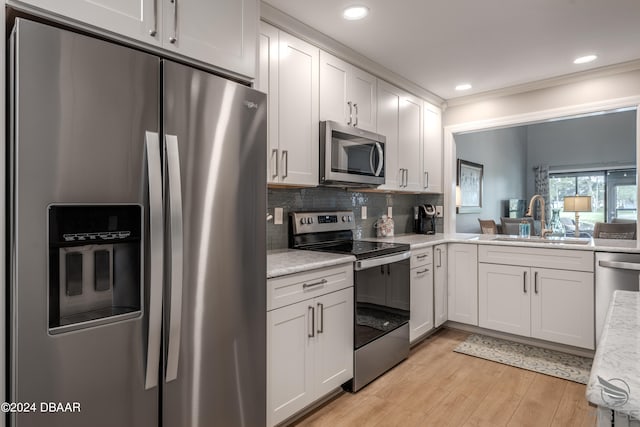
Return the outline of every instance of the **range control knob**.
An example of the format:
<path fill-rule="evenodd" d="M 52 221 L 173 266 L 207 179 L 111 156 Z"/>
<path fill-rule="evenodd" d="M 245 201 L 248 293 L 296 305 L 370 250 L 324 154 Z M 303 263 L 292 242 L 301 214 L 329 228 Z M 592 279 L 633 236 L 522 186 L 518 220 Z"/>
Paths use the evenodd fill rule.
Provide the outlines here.
<path fill-rule="evenodd" d="M 348 217 L 348 222 L 352 222 L 352 217 L 350 214 Z"/>
<path fill-rule="evenodd" d="M 303 226 L 306 222 L 305 218 L 301 218 L 300 220 L 300 224 L 303 224 Z"/>
<path fill-rule="evenodd" d="M 346 222 L 347 220 L 346 216 L 342 216 L 342 222 Z"/>
<path fill-rule="evenodd" d="M 309 217 L 307 220 L 307 224 L 313 224 L 314 222 L 312 217 Z"/>

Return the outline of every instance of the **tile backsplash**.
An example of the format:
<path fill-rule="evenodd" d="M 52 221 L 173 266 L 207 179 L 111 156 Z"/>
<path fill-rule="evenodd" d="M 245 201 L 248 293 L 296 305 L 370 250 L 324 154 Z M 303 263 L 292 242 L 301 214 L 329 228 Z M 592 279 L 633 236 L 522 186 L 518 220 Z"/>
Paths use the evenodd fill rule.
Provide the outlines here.
<path fill-rule="evenodd" d="M 272 219 L 267 224 L 267 246 L 268 250 L 288 248 L 288 230 L 289 212 L 296 211 L 344 210 L 353 210 L 356 222 L 355 237 L 360 239 L 365 238 L 376 237 L 374 224 L 381 215 L 385 215 L 389 206 L 393 207 L 394 234 L 413 233 L 413 206 L 420 204 L 430 203 L 434 205 L 443 205 L 444 198 L 442 194 L 414 194 L 363 192 L 327 187 L 291 189 L 269 188 L 268 193 L 268 213 L 273 214 L 276 207 L 283 208 L 283 225 L 275 225 Z M 442 218 L 437 218 L 436 227 L 437 232 L 443 232 L 444 225 Z M 361 219 L 361 206 L 367 206 L 367 219 Z"/>

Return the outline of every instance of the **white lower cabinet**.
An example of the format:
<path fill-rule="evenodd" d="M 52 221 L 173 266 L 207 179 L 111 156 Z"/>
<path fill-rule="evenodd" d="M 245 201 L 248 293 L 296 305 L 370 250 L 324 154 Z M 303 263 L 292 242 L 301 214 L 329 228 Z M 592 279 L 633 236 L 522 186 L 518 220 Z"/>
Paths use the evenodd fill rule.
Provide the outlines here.
<path fill-rule="evenodd" d="M 301 301 L 273 309 L 267 312 L 267 420 L 269 427 L 278 424 L 306 407 L 349 380 L 353 377 L 353 273 L 345 280 L 339 279 L 347 269 L 344 268 L 320 270 L 316 277 L 308 272 L 268 281 L 269 288 L 288 289 L 292 292 L 296 289 L 310 290 L 312 297 L 305 299 L 305 293 L 299 295 Z M 322 288 L 326 286 L 332 289 L 338 283 L 348 287 L 324 294 Z M 350 263 L 347 268 L 352 268 Z"/>
<path fill-rule="evenodd" d="M 432 248 L 429 248 L 412 252 L 410 278 L 410 343 L 414 341 L 429 331 L 434 328 L 434 282 L 432 258 Z"/>
<path fill-rule="evenodd" d="M 487 259 L 508 262 L 529 255 L 529 264 L 540 265 L 545 264 L 545 258 L 556 259 L 573 255 L 568 251 L 556 252 L 552 249 L 512 248 L 487 248 L 480 246 L 479 281 L 478 289 L 479 301 L 479 326 L 490 329 L 594 350 L 594 277 L 591 264 L 582 251 L 575 256 L 584 259 L 581 264 L 576 263 L 576 270 L 564 270 L 539 267 L 528 265 L 517 265 L 486 263 L 481 262 Z M 576 271 L 581 268 L 588 271 Z"/>
<path fill-rule="evenodd" d="M 479 282 L 478 286 L 479 308 L 479 326 L 485 328 L 519 335 L 530 336 L 530 316 L 531 312 L 530 305 L 530 268 L 517 266 L 486 264 L 480 263 L 479 268 Z"/>
<path fill-rule="evenodd" d="M 533 337 L 589 349 L 595 349 L 594 341 L 595 337 L 594 322 L 595 303 L 594 298 L 594 273 L 534 268 L 532 271 L 534 283 L 534 291 L 531 302 L 531 333 Z"/>
<path fill-rule="evenodd" d="M 448 296 L 447 285 L 447 245 L 445 244 L 435 246 L 434 255 L 434 327 L 438 327 L 448 320 L 447 307 Z"/>
<path fill-rule="evenodd" d="M 454 243 L 448 245 L 447 261 L 448 315 L 448 320 L 478 326 L 478 250 L 476 244 L 470 244 Z"/>

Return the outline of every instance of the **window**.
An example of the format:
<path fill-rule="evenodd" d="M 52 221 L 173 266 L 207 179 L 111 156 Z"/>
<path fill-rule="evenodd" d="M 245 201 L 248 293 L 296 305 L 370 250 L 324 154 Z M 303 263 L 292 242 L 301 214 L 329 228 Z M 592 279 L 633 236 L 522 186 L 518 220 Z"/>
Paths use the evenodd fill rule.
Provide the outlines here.
<path fill-rule="evenodd" d="M 560 215 L 564 223 L 568 225 L 573 224 L 575 213 L 562 211 L 564 203 L 564 197 L 578 195 L 591 196 L 592 206 L 592 211 L 580 213 L 580 230 L 589 234 L 593 229 L 595 222 L 610 222 L 614 219 L 637 219 L 637 196 L 636 169 L 627 169 L 625 170 L 610 170 L 566 173 L 550 173 L 549 182 L 551 209 L 561 209 Z"/>

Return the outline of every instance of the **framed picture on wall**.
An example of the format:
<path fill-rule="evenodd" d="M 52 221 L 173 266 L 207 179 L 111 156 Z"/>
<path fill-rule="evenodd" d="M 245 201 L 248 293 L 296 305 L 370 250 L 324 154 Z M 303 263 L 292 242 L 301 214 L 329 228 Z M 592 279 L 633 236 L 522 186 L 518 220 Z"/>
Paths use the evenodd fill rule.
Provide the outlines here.
<path fill-rule="evenodd" d="M 456 195 L 457 213 L 477 213 L 481 212 L 482 202 L 483 176 L 483 165 L 465 160 L 457 159 L 457 182 L 458 194 Z"/>

